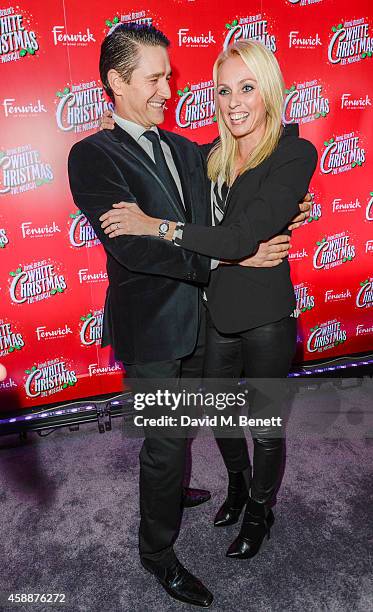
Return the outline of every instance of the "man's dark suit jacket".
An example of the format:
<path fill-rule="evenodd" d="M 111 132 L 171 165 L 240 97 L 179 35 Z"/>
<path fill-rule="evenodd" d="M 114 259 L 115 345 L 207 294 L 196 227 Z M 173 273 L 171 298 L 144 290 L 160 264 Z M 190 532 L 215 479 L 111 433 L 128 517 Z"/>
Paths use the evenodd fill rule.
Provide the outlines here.
<path fill-rule="evenodd" d="M 239 176 L 231 187 L 226 204 L 224 218 L 218 227 L 201 227 L 197 225 L 185 224 L 181 244 L 183 248 L 219 259 L 238 260 L 255 252 L 260 241 L 265 241 L 279 233 L 288 233 L 287 227 L 294 216 L 299 213 L 299 203 L 306 193 L 317 162 L 317 151 L 309 141 L 299 138 L 297 125 L 285 126 L 277 148 L 273 154 L 257 167 Z M 236 333 L 279 320 L 292 312 L 296 304 L 288 260 L 286 258 L 280 265 L 270 268 L 245 267 L 237 265 L 222 265 L 212 272 L 207 292 L 209 310 L 213 321 L 218 330 L 223 333 Z"/>
<path fill-rule="evenodd" d="M 159 178 L 155 164 L 132 137 L 116 125 L 113 131 L 105 130 L 94 134 L 76 143 L 71 149 L 68 164 L 70 186 L 75 203 L 88 219 L 106 250 L 109 285 L 105 303 L 103 345 L 111 344 L 117 359 L 129 364 L 137 364 L 181 358 L 191 353 L 196 344 L 200 304 L 200 286 L 207 284 L 210 271 L 210 259 L 184 250 L 167 241 L 152 237 L 120 236 L 110 239 L 101 228 L 99 217 L 119 201 L 136 202 L 144 212 L 152 216 L 175 221 L 185 221 L 205 225 L 209 224 L 208 196 L 204 160 L 197 146 L 181 136 L 162 130 L 158 131 L 170 147 L 181 181 L 185 205 L 185 210 L 176 203 L 168 188 Z"/>

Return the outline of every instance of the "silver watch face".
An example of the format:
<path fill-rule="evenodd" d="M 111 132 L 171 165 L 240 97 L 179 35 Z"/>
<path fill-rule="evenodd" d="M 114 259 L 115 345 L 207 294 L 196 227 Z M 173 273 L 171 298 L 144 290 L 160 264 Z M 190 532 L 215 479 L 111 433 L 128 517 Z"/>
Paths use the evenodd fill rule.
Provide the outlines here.
<path fill-rule="evenodd" d="M 167 232 L 169 228 L 169 224 L 164 222 L 160 224 L 159 229 L 160 233 L 167 233 Z"/>

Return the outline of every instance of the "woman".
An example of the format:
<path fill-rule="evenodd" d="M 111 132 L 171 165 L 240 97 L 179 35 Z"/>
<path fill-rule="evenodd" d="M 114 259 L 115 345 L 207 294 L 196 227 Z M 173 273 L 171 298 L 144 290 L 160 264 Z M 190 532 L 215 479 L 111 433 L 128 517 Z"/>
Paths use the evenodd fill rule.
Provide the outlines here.
<path fill-rule="evenodd" d="M 146 216 L 135 204 L 106 214 L 102 226 L 111 238 L 121 234 L 151 235 L 172 241 L 183 248 L 220 260 L 222 264 L 212 273 L 210 284 L 206 291 L 209 317 L 205 375 L 209 377 L 235 378 L 243 374 L 254 378 L 287 377 L 296 346 L 296 319 L 291 316 L 295 302 L 288 261 L 284 260 L 278 267 L 252 268 L 236 265 L 237 261 L 252 254 L 260 242 L 285 229 L 298 210 L 298 203 L 305 194 L 316 165 L 317 152 L 311 143 L 298 137 L 296 125 L 283 128 L 281 121 L 284 88 L 282 76 L 274 55 L 258 42 L 240 41 L 220 54 L 214 66 L 218 124 L 220 136 L 208 155 L 208 175 L 211 180 L 215 222 L 221 222 L 216 228 L 171 222 Z M 238 439 L 220 438 L 218 444 L 227 468 L 229 477 L 228 497 L 214 519 L 217 526 L 236 523 L 244 506 L 245 511 L 240 533 L 228 550 L 227 556 L 237 558 L 254 557 L 275 519 L 270 506 L 281 479 L 285 441 L 269 428 L 252 429 L 254 451 L 252 475 L 245 436 Z M 231 265 L 226 265 L 221 260 L 230 260 Z"/>

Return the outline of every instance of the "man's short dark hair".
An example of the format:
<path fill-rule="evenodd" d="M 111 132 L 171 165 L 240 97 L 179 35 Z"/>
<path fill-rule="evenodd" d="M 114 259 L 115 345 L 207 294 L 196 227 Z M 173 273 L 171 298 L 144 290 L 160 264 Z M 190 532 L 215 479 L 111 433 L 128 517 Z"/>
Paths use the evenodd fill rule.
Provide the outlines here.
<path fill-rule="evenodd" d="M 105 90 L 114 103 L 114 94 L 109 84 L 107 76 L 109 70 L 114 69 L 122 76 L 124 82 L 129 83 L 134 70 L 138 65 L 140 45 L 151 46 L 162 46 L 166 48 L 170 45 L 170 42 L 164 34 L 153 26 L 132 23 L 124 24 L 124 23 L 117 26 L 104 40 L 101 46 L 100 62 L 99 63 L 100 77 Z"/>

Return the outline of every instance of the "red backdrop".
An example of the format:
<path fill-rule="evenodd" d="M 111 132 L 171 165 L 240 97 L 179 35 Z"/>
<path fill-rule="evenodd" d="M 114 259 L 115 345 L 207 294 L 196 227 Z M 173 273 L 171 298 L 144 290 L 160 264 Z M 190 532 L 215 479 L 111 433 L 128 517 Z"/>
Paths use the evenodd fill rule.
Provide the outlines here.
<path fill-rule="evenodd" d="M 18 395 L 18 406 L 28 407 L 121 389 L 121 370 L 108 349 L 99 349 L 102 326 L 102 309 L 107 281 L 104 252 L 83 215 L 76 210 L 69 191 L 66 166 L 67 155 L 73 143 L 97 129 L 99 116 L 108 105 L 98 75 L 99 43 L 115 23 L 131 21 L 151 23 L 165 31 L 171 41 L 171 58 L 174 70 L 173 91 L 164 127 L 200 142 L 208 142 L 216 136 L 214 104 L 211 76 L 213 61 L 223 47 L 240 38 L 257 38 L 275 52 L 283 71 L 287 88 L 283 120 L 300 122 L 301 135 L 313 142 L 319 151 L 319 163 L 310 187 L 315 199 L 311 219 L 293 235 L 290 257 L 299 311 L 298 362 L 372 350 L 372 241 L 373 194 L 368 172 L 372 146 L 372 66 L 373 35 L 370 0 L 289 0 L 218 3 L 208 0 L 176 0 L 121 3 L 83 2 L 60 0 L 44 6 L 35 0 L 22 0 L 17 4 L 0 4 L 0 63 L 1 77 L 0 118 L 1 137 L 0 150 L 0 299 L 0 357 L 10 375 L 0 386 L 3 400 L 8 390 Z"/>

